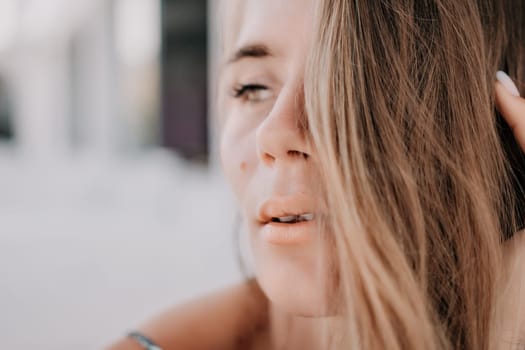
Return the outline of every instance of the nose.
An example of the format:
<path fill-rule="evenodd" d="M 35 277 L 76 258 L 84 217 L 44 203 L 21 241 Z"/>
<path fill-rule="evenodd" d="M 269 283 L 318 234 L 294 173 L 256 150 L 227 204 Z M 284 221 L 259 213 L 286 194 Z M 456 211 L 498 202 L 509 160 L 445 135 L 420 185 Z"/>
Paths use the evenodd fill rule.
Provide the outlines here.
<path fill-rule="evenodd" d="M 278 97 L 269 113 L 256 130 L 256 135 L 257 153 L 260 160 L 268 166 L 272 166 L 277 160 L 282 161 L 288 161 L 302 159 L 306 160 L 311 157 L 310 143 L 307 138 L 306 132 L 307 128 L 306 116 L 304 106 L 304 97 L 302 83 L 300 85 L 281 90 Z"/>

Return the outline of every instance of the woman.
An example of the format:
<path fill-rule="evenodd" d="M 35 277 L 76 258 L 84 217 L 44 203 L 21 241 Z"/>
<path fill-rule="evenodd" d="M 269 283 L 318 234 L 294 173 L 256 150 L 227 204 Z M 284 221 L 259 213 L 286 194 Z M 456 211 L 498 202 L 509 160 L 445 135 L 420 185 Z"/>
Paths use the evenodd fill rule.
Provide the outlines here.
<path fill-rule="evenodd" d="M 525 345 L 525 234 L 519 231 L 523 213 L 523 155 L 494 110 L 496 105 L 509 124 L 519 144 L 525 150 L 525 100 L 519 97 L 519 90 L 525 91 L 525 6 L 521 0 L 395 0 L 377 1 L 231 0 L 224 40 L 224 58 L 219 87 L 222 128 L 221 157 L 224 171 L 231 184 L 249 232 L 257 280 L 172 310 L 140 329 L 164 349 L 467 349 L 507 349 Z M 141 349 L 135 337 L 116 345 L 111 349 Z M 503 68 L 519 83 L 517 88 L 505 73 L 495 73 Z"/>

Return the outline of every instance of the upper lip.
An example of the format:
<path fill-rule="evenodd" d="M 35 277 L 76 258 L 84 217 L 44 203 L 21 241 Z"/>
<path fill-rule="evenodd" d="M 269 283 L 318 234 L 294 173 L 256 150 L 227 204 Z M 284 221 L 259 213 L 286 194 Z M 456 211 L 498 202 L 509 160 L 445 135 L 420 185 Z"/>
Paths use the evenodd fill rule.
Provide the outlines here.
<path fill-rule="evenodd" d="M 258 211 L 258 221 L 263 224 L 270 222 L 273 218 L 297 215 L 302 215 L 308 213 L 314 214 L 314 209 L 315 207 L 312 198 L 306 195 L 294 195 L 292 196 L 285 196 L 273 197 L 263 202 Z"/>

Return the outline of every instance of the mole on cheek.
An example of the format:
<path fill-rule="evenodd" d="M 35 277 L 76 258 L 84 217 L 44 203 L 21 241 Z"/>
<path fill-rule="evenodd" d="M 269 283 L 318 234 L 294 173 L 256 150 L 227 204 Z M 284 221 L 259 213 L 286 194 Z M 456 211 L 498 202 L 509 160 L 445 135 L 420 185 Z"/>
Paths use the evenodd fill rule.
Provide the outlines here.
<path fill-rule="evenodd" d="M 241 171 L 245 171 L 247 166 L 246 162 L 244 161 L 242 161 L 240 165 L 240 167 Z"/>

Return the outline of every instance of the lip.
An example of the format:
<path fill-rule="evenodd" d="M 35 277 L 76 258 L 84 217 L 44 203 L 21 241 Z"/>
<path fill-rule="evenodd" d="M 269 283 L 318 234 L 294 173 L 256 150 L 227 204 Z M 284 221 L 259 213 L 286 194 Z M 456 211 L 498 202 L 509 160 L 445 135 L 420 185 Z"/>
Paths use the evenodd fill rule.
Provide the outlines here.
<path fill-rule="evenodd" d="M 294 245 L 307 243 L 314 238 L 316 226 L 316 218 L 318 214 L 315 209 L 316 205 L 312 198 L 306 195 L 301 194 L 299 195 L 280 197 L 274 197 L 266 201 L 259 207 L 258 216 L 258 222 L 262 225 L 261 232 L 262 239 L 271 244 L 278 245 Z M 271 221 L 272 218 L 310 213 L 314 214 L 314 219 L 309 221 L 303 221 L 295 223 L 284 223 Z"/>
<path fill-rule="evenodd" d="M 315 224 L 315 219 L 301 222 L 291 224 L 272 222 L 267 223 L 262 227 L 261 234 L 262 239 L 271 244 L 276 245 L 295 245 L 304 244 L 310 242 L 314 237 L 316 225 Z"/>

